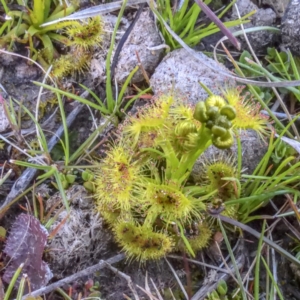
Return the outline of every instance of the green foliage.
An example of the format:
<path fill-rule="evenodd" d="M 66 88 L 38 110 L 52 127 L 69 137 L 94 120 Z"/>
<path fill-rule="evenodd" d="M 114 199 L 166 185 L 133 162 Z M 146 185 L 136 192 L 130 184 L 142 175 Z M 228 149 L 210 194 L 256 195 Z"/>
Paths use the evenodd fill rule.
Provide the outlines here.
<path fill-rule="evenodd" d="M 248 59 L 254 60 L 253 59 L 249 51 L 245 50 L 244 50 L 240 56 L 238 64 L 242 67 L 243 67 L 243 71 L 244 75 L 248 77 L 259 76 L 263 76 L 263 75 L 255 65 L 251 67 L 249 65 L 247 62 L 247 58 Z M 271 101 L 274 96 L 273 91 L 268 88 L 255 86 L 254 88 L 259 96 L 267 103 Z"/>
<path fill-rule="evenodd" d="M 86 154 L 86 150 L 94 144 L 95 140 L 107 125 L 112 123 L 116 125 L 118 121 L 116 114 L 121 115 L 120 107 L 126 90 L 134 73 L 138 70 L 137 66 L 131 73 L 121 89 L 119 94 L 115 100 L 111 84 L 106 86 L 107 98 L 106 105 L 99 99 L 97 95 L 87 88 L 85 88 L 93 97 L 96 100 L 97 104 L 74 94 L 64 91 L 52 86 L 36 82 L 36 84 L 45 87 L 54 92 L 56 96 L 55 100 L 58 104 L 61 118 L 64 129 L 64 134 L 58 145 L 50 152 L 48 148 L 46 137 L 36 117 L 24 106 L 19 102 L 15 100 L 17 104 L 30 118 L 34 123 L 37 129 L 37 141 L 34 148 L 30 147 L 29 151 L 24 151 L 14 143 L 2 136 L 0 139 L 9 144 L 26 156 L 19 160 L 15 160 L 11 162 L 22 167 L 38 169 L 44 172 L 38 178 L 38 184 L 47 179 L 55 179 L 54 186 L 60 191 L 64 205 L 68 211 L 69 205 L 64 191 L 75 181 L 76 167 L 69 168 L 69 164 L 75 161 L 82 156 Z M 73 138 L 76 138 L 76 134 L 69 133 L 67 125 L 62 96 L 66 96 L 87 105 L 92 108 L 96 109 L 103 114 L 109 115 L 101 125 L 92 132 L 86 140 L 74 151 L 73 146 Z M 12 104 L 8 108 L 4 101 L 4 104 L 8 113 L 8 117 L 13 128 L 17 130 L 20 126 L 18 117 Z M 84 182 L 84 186 L 92 193 L 95 189 L 93 182 L 89 176 L 83 175 Z M 134 97 L 125 105 L 124 110 L 126 110 L 132 102 L 142 95 L 146 91 L 142 91 Z M 118 18 L 120 20 L 126 5 L 126 0 Z M 76 50 L 79 54 L 82 48 L 79 44 Z M 70 174 L 70 169 L 75 170 L 74 174 Z M 63 159 L 63 164 L 57 161 Z M 110 55 L 106 58 L 110 62 Z M 14 200 L 17 201 L 19 197 Z"/>
<path fill-rule="evenodd" d="M 289 145 L 283 141 L 281 140 L 276 146 L 273 153 L 272 152 L 271 158 L 274 163 L 275 164 L 277 165 L 285 159 L 289 157 L 297 154 L 297 152 Z"/>
<path fill-rule="evenodd" d="M 8 179 L 12 172 L 11 168 L 5 175 L 2 175 L 1 173 L 0 180 L 0 186 L 1 188 L 1 184 L 2 186 L 7 179 Z"/>
<path fill-rule="evenodd" d="M 128 77 L 124 83 L 117 97 L 114 96 L 111 80 L 110 66 L 113 49 L 118 27 L 125 9 L 127 1 L 124 1 L 118 16 L 117 22 L 114 29 L 111 41 L 111 45 L 108 52 L 106 60 L 106 87 L 105 85 L 106 93 L 106 101 L 102 100 L 92 91 L 88 88 L 82 85 L 80 86 L 83 88 L 92 96 L 96 103 L 85 99 L 72 93 L 67 92 L 59 89 L 55 87 L 37 82 L 34 82 L 38 85 L 46 88 L 60 95 L 63 95 L 87 105 L 92 108 L 96 109 L 105 115 L 114 116 L 110 119 L 115 123 L 118 122 L 115 116 L 121 116 L 122 114 L 120 108 L 126 90 L 129 85 L 132 78 L 139 67 L 137 66 L 131 71 Z M 143 94 L 152 89 L 148 87 L 146 90 L 142 91 L 132 98 L 125 106 L 123 110 L 126 111 L 131 104 Z M 76 49 L 77 54 L 79 49 Z"/>
<path fill-rule="evenodd" d="M 63 138 L 55 145 L 50 153 L 52 161 L 61 161 L 65 159 L 65 154 L 64 143 L 62 142 L 65 138 L 63 134 Z M 69 155 L 70 155 L 75 152 L 77 148 L 75 146 L 79 137 L 79 135 L 77 131 L 70 131 L 68 137 L 70 146 L 69 153 L 70 151 Z"/>
<path fill-rule="evenodd" d="M 180 8 L 172 8 L 172 2 L 169 0 L 158 0 L 157 3 L 157 8 L 159 12 L 163 18 L 170 26 L 173 31 L 189 46 L 194 46 L 200 42 L 203 38 L 213 34 L 219 31 L 219 29 L 213 22 L 208 25 L 204 24 L 199 24 L 198 22 L 201 11 L 200 7 L 196 3 L 190 4 L 190 0 L 185 0 Z M 173 38 L 165 28 L 161 22 L 160 24 L 160 29 L 164 37 L 166 42 L 172 50 L 181 47 Z M 252 12 L 242 17 L 241 20 L 228 21 L 223 23 L 227 28 L 239 25 L 242 23 L 248 23 L 247 18 L 255 12 Z M 236 1 L 232 1 L 218 16 L 220 18 L 229 10 Z M 213 1 L 207 0 L 203 2 L 208 5 Z"/>
<path fill-rule="evenodd" d="M 243 70 L 244 75 L 248 77 L 266 77 L 273 81 L 288 80 L 288 81 L 300 79 L 300 58 L 294 57 L 290 51 L 284 52 L 279 52 L 274 48 L 267 48 L 267 54 L 261 62 L 262 66 L 259 65 L 253 61 L 253 58 L 249 52 L 245 50 L 240 57 L 238 64 Z M 265 103 L 269 103 L 274 96 L 272 91 L 268 88 L 259 87 L 255 87 L 255 89 L 261 98 L 265 99 Z M 285 88 L 279 88 L 281 94 L 285 95 L 288 93 L 292 93 L 296 99 L 300 100 L 300 89 L 296 87 L 289 87 Z"/>
<path fill-rule="evenodd" d="M 83 185 L 88 191 L 94 193 L 95 191 L 95 185 L 93 179 L 94 181 L 94 174 L 88 171 L 84 171 L 83 173 L 82 171 L 82 178 L 84 182 Z"/>
<path fill-rule="evenodd" d="M 4 296 L 4 300 L 6 300 L 10 299 L 11 295 L 13 289 L 16 284 L 16 282 L 21 273 L 22 269 L 24 265 L 23 263 L 15 272 L 15 273 L 11 280 L 6 292 Z M 22 296 L 24 288 L 24 284 L 25 278 L 24 276 L 22 279 L 22 284 L 20 284 L 20 287 L 18 293 L 19 294 L 20 292 L 21 296 Z M 18 299 L 22 298 L 18 295 Z"/>
<path fill-rule="evenodd" d="M 280 144 L 282 143 L 281 137 L 287 132 L 292 123 L 290 123 L 275 141 L 273 137 L 270 139 L 268 149 L 266 153 L 254 171 L 252 175 L 242 175 L 242 177 L 247 179 L 241 186 L 242 193 L 241 198 L 234 200 L 230 200 L 226 203 L 239 205 L 240 220 L 243 222 L 249 222 L 254 219 L 261 218 L 258 216 L 250 215 L 257 209 L 267 204 L 270 199 L 277 195 L 281 195 L 288 193 L 298 198 L 300 194 L 297 188 L 299 181 L 299 171 L 300 163 L 296 161 L 294 155 L 287 155 L 282 158 L 279 163 L 275 164 L 273 163 L 272 158 L 276 152 L 277 147 L 281 148 Z M 290 148 L 286 144 L 285 147 Z M 285 153 L 288 154 L 289 150 Z"/>
<path fill-rule="evenodd" d="M 226 282 L 224 280 L 220 280 L 218 284 L 217 289 L 210 293 L 206 299 L 207 300 L 228 300 L 227 294 L 228 290 L 228 288 Z"/>
<path fill-rule="evenodd" d="M 62 186 L 65 190 L 69 188 L 69 186 L 73 184 L 74 183 L 76 179 L 76 175 L 70 174 L 66 174 L 60 173 L 58 174 L 59 178 L 60 182 L 61 182 Z M 59 189 L 57 183 L 53 182 L 52 183 L 56 189 Z"/>
<path fill-rule="evenodd" d="M 51 39 L 60 41 L 68 45 L 69 43 L 68 39 L 62 35 L 56 34 L 54 32 L 72 24 L 72 22 L 65 23 L 65 22 L 53 25 L 49 25 L 41 27 L 44 23 L 49 22 L 70 14 L 76 10 L 77 6 L 72 4 L 68 6 L 52 0 L 33 0 L 32 7 L 26 5 L 26 9 L 22 11 L 14 10 L 8 10 L 6 13 L 9 19 L 2 25 L 1 29 L 2 35 L 0 39 L 0 44 L 2 47 L 16 41 L 24 43 L 29 43 L 32 55 L 37 53 L 33 46 L 33 38 L 36 37 L 41 41 L 51 61 L 54 53 L 54 48 Z M 24 5 L 22 1 L 18 0 L 18 5 Z"/>
<path fill-rule="evenodd" d="M 64 21 L 54 24 L 45 24 L 50 22 L 69 15 L 77 9 L 78 5 L 73 2 L 73 4 L 68 4 L 53 0 L 32 0 L 32 8 L 26 4 L 25 9 L 21 11 L 15 10 L 7 10 L 6 14 L 8 19 L 0 28 L 0 47 L 10 47 L 16 42 L 28 45 L 31 57 L 36 60 L 47 70 L 53 62 L 52 76 L 58 80 L 72 72 L 81 72 L 87 67 L 87 63 L 91 57 L 89 52 L 92 47 L 101 43 L 103 30 L 103 25 L 100 17 L 89 18 L 86 22 L 81 22 L 76 20 L 68 21 Z M 73 48 L 68 55 L 58 56 L 62 46 L 68 46 Z M 53 46 L 59 44 L 58 50 Z M 40 41 L 41 46 L 38 46 L 37 40 Z M 19 0 L 19 5 L 25 5 Z"/>

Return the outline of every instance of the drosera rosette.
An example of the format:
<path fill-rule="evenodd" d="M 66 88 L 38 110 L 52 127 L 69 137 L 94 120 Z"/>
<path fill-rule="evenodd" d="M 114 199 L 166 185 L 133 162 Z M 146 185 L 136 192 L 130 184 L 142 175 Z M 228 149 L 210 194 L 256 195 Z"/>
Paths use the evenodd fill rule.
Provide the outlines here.
<path fill-rule="evenodd" d="M 228 88 L 223 91 L 224 98 L 227 100 L 228 104 L 235 108 L 236 114 L 236 118 L 232 122 L 233 128 L 236 130 L 247 130 L 251 129 L 256 131 L 261 138 L 269 135 L 270 130 L 268 127 L 270 123 L 269 117 L 260 113 L 261 108 L 259 104 L 253 98 L 249 93 L 242 94 L 244 87 L 237 87 L 235 88 Z"/>
<path fill-rule="evenodd" d="M 88 69 L 89 62 L 91 61 L 92 55 L 93 47 L 100 46 L 103 38 L 104 29 L 103 31 L 104 26 L 101 17 L 97 16 L 81 21 L 75 20 L 67 22 L 61 34 L 52 34 L 51 37 L 69 48 L 68 54 L 63 54 L 49 55 L 49 51 L 45 48 L 37 54 L 37 61 L 47 70 L 52 63 L 51 75 L 56 79 L 59 80 L 68 75 L 73 73 L 81 73 Z"/>
<path fill-rule="evenodd" d="M 135 196 L 135 188 L 139 183 L 141 178 L 142 166 L 140 165 L 140 161 L 134 158 L 135 154 L 127 143 L 120 140 L 118 143 L 113 144 L 107 152 L 106 156 L 100 164 L 95 180 L 96 190 L 96 200 L 100 210 L 104 206 L 110 210 L 120 209 L 125 211 L 129 210 L 132 204 L 133 204 L 140 199 Z"/>
<path fill-rule="evenodd" d="M 148 182 L 145 188 L 143 196 L 145 202 L 144 203 L 145 207 L 149 206 L 146 210 L 146 217 L 144 223 L 150 226 L 152 226 L 158 219 L 165 223 L 166 228 L 170 224 L 176 222 L 184 223 L 189 222 L 194 219 L 201 219 L 201 211 L 205 211 L 205 206 L 202 201 L 196 198 L 184 194 L 181 188 L 176 185 L 176 183 L 169 182 L 165 183 Z"/>
<path fill-rule="evenodd" d="M 195 252 L 197 251 L 202 250 L 208 246 L 210 241 L 213 234 L 213 230 L 211 229 L 209 225 L 206 221 L 201 219 L 202 220 L 197 220 L 187 224 L 187 225 L 183 226 L 184 236 L 192 250 Z M 176 241 L 175 248 L 177 250 L 184 251 L 189 254 L 190 250 L 188 249 L 187 245 L 182 238 L 178 228 L 175 227 L 176 229 L 177 234 L 175 238 L 175 243 Z"/>
<path fill-rule="evenodd" d="M 129 259 L 136 259 L 140 261 L 140 262 L 144 262 L 149 259 L 153 260 L 162 258 L 168 253 L 172 251 L 173 247 L 173 240 L 166 234 L 162 232 L 155 232 L 152 228 L 145 225 L 141 225 L 136 222 L 132 220 L 120 220 L 114 227 L 114 232 L 116 239 L 118 243 L 123 249 L 126 253 Z"/>
<path fill-rule="evenodd" d="M 70 44 L 78 48 L 82 48 L 86 50 L 90 50 L 93 46 L 100 46 L 103 38 L 104 26 L 103 22 L 99 15 L 95 17 L 89 18 L 81 21 L 73 22 L 70 26 L 66 27 L 64 31 L 71 41 Z"/>
<path fill-rule="evenodd" d="M 212 145 L 222 149 L 229 149 L 233 144 L 238 124 L 235 120 L 239 116 L 237 102 L 228 102 L 221 96 L 211 95 L 203 102 L 197 103 L 194 107 L 188 104 L 184 99 L 173 94 L 156 96 L 134 115 L 129 115 L 119 128 L 118 136 L 120 137 L 111 147 L 100 165 L 95 183 L 96 187 L 95 195 L 99 210 L 114 232 L 116 240 L 123 248 L 130 258 L 136 258 L 142 261 L 161 258 L 169 252 L 175 249 L 181 249 L 187 251 L 192 255 L 197 251 L 208 245 L 213 229 L 216 225 L 211 219 L 207 213 L 224 214 L 233 218 L 237 217 L 237 205 L 226 205 L 227 201 L 239 199 L 241 192 L 240 173 L 233 158 L 218 157 L 203 165 L 203 179 L 200 185 L 192 185 L 190 181 L 190 174 L 197 159 Z M 173 231 L 174 226 L 180 229 L 179 234 Z M 248 105 L 249 102 L 241 101 L 239 105 Z M 245 109 L 246 114 L 252 112 Z"/>
<path fill-rule="evenodd" d="M 146 105 L 142 108 L 138 110 L 137 114 L 128 117 L 125 121 L 121 129 L 122 133 L 124 137 L 132 139 L 133 147 L 137 146 L 139 139 L 141 135 L 145 143 L 151 145 L 156 146 L 156 140 L 159 136 L 157 133 L 165 127 L 165 123 L 169 115 L 170 107 L 174 103 L 174 99 L 172 95 L 162 95 L 162 96 L 153 98 L 150 103 Z M 148 142 L 145 141 L 147 137 L 150 138 Z"/>
<path fill-rule="evenodd" d="M 230 200 L 238 199 L 240 195 L 240 175 L 238 171 L 236 159 L 232 156 L 226 156 L 225 154 L 221 154 L 209 161 L 204 159 L 202 163 L 202 180 L 201 184 L 207 187 L 207 191 L 211 193 L 215 191 L 215 193 L 210 199 L 207 203 L 207 210 L 211 213 L 216 214 L 220 214 L 228 216 L 235 219 L 237 218 L 238 206 L 236 205 L 228 205 L 226 202 Z"/>

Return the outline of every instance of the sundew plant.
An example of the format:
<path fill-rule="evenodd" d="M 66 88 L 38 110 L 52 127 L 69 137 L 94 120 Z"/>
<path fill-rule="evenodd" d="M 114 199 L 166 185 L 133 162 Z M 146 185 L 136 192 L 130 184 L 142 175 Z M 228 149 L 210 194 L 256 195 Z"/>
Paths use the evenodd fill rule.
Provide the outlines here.
<path fill-rule="evenodd" d="M 236 159 L 223 157 L 207 163 L 203 169 L 203 182 L 196 185 L 190 183 L 190 175 L 196 161 L 208 147 L 216 147 L 220 149 L 228 149 L 234 144 L 235 138 L 240 130 L 253 129 L 263 136 L 268 133 L 267 128 L 268 120 L 260 114 L 259 109 L 248 96 L 241 96 L 241 91 L 237 89 L 229 89 L 223 92 L 223 96 L 211 95 L 203 102 L 199 102 L 194 106 L 190 105 L 183 99 L 171 94 L 158 96 L 134 115 L 129 115 L 119 129 L 118 138 L 111 146 L 99 167 L 95 181 L 96 190 L 95 195 L 99 210 L 114 232 L 115 239 L 131 259 L 137 259 L 142 262 L 151 259 L 158 259 L 174 250 L 183 250 L 192 255 L 198 250 L 206 247 L 214 231 L 215 223 L 207 212 L 220 213 L 236 219 L 238 212 L 238 205 L 226 205 L 227 201 L 240 198 L 240 172 L 236 165 Z"/>
<path fill-rule="evenodd" d="M 29 52 L 31 58 L 36 61 L 46 70 L 52 65 L 51 76 L 58 80 L 72 73 L 80 73 L 84 71 L 88 68 L 88 64 L 92 57 L 92 48 L 101 45 L 103 34 L 103 24 L 102 19 L 98 16 L 86 19 L 81 21 L 77 20 L 68 20 L 52 24 L 48 24 L 63 17 L 68 16 L 79 8 L 79 1 L 71 1 L 71 4 L 66 1 L 42 0 L 34 0 L 29 2 L 18 0 L 18 9 L 24 8 L 20 10 L 10 10 L 6 3 L 6 0 L 0 0 L 5 12 L 5 19 L 4 23 L 0 22 L 0 48 L 16 48 L 12 45 L 25 45 Z M 69 47 L 69 53 L 64 55 L 65 47 Z"/>

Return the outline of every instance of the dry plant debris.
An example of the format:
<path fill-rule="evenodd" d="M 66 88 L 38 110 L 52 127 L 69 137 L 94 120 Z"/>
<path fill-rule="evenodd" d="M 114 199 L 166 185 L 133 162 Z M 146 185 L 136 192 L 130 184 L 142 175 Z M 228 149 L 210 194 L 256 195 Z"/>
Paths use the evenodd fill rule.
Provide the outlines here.
<path fill-rule="evenodd" d="M 22 264 L 24 264 L 21 274 L 27 274 L 32 290 L 38 289 L 47 284 L 52 277 L 52 274 L 47 264 L 42 259 L 42 258 L 48 235 L 47 231 L 34 216 L 21 213 L 18 217 L 15 222 L 14 222 L 5 246 L 4 253 L 10 258 L 4 274 L 3 279 L 6 283 L 9 283 L 17 269 Z M 20 276 L 17 282 L 19 283 L 22 276 Z"/>

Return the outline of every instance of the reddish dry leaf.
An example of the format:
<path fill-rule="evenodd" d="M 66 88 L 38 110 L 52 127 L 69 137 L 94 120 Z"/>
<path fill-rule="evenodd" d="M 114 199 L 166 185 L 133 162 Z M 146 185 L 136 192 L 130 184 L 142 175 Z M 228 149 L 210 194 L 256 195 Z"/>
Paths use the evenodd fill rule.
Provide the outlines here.
<path fill-rule="evenodd" d="M 3 278 L 5 282 L 9 283 L 15 272 L 22 262 L 24 266 L 17 282 L 19 283 L 23 274 L 27 274 L 32 290 L 38 289 L 46 285 L 51 278 L 52 274 L 47 264 L 42 259 L 43 252 L 47 241 L 48 232 L 47 231 L 34 216 L 21 213 L 12 226 L 4 251 L 5 254 L 10 257 L 10 259 L 5 271 Z M 15 285 L 16 289 L 19 285 Z"/>

